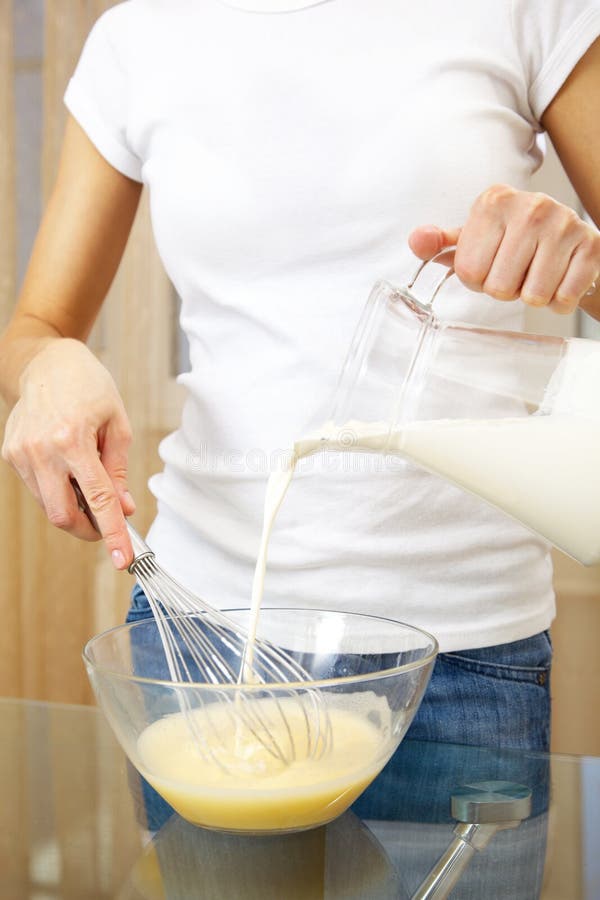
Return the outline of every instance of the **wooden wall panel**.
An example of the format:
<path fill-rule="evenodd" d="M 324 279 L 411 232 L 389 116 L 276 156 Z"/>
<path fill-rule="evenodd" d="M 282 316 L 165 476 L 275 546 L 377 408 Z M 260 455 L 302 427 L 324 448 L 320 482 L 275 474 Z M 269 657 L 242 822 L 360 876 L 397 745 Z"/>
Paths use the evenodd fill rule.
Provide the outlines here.
<path fill-rule="evenodd" d="M 0 328 L 8 321 L 13 302 L 16 278 L 16 242 L 15 163 L 14 144 L 15 132 L 14 109 L 12 0 L 0 0 Z M 21 691 L 19 636 L 21 632 L 20 583 L 21 554 L 19 498 L 21 491 L 17 478 L 3 465 L 0 470 L 0 613 L 2 624 L 0 631 L 0 685 L 2 693 L 17 694 Z M 0 428 L 3 434 L 6 415 L 6 409 L 0 406 Z"/>
<path fill-rule="evenodd" d="M 552 747 L 555 752 L 600 756 L 600 655 L 597 650 L 600 633 L 600 566 L 586 568 L 561 554 L 555 553 L 555 581 L 557 597 L 557 616 L 552 629 L 555 658 L 552 677 L 553 721 Z"/>
<path fill-rule="evenodd" d="M 105 10 L 115 4 L 109 0 L 45 0 L 44 69 L 44 137 L 42 151 L 42 196 L 47 199 L 52 186 L 57 166 L 66 114 L 63 102 L 64 91 L 78 60 L 84 41 L 94 22 Z"/>
<path fill-rule="evenodd" d="M 0 585 L 0 615 L 4 624 L 0 632 L 0 695 L 88 703 L 94 701 L 80 657 L 82 646 L 92 634 L 123 621 L 133 581 L 129 575 L 114 571 L 102 544 L 83 544 L 49 525 L 42 512 L 6 465 L 0 466 Z M 178 419 L 179 396 L 172 373 L 170 332 L 174 326 L 172 291 L 154 248 L 147 201 L 144 197 L 120 268 L 89 343 L 115 377 L 134 427 L 134 443 L 131 453 L 130 487 L 139 507 L 134 522 L 143 532 L 154 516 L 154 500 L 147 490 L 147 478 L 159 468 L 157 444 Z M 113 3 L 108 0 L 45 0 L 44 9 L 43 103 L 44 107 L 40 183 L 44 201 L 48 197 L 55 175 L 66 117 L 62 96 L 94 20 Z M 0 314 L 5 322 L 15 301 L 15 162 L 13 92 L 12 15 L 14 0 L 0 0 L 0 271 Z"/>

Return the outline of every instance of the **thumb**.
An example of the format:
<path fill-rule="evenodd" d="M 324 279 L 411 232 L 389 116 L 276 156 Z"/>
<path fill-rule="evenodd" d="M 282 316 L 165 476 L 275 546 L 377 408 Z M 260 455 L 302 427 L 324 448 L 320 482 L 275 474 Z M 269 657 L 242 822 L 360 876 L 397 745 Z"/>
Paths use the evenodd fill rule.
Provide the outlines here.
<path fill-rule="evenodd" d="M 135 502 L 128 489 L 127 483 L 128 463 L 128 449 L 131 438 L 128 428 L 119 429 L 117 426 L 109 425 L 105 434 L 101 452 L 101 461 L 115 488 L 125 516 L 131 516 L 135 511 Z"/>
<path fill-rule="evenodd" d="M 424 225 L 413 230 L 409 236 L 408 241 L 409 247 L 416 256 L 424 260 L 430 259 L 446 247 L 454 246 L 458 241 L 461 232 L 460 228 L 444 230 L 434 225 Z M 453 260 L 453 253 L 441 258 L 439 262 L 443 264 L 451 265 Z"/>

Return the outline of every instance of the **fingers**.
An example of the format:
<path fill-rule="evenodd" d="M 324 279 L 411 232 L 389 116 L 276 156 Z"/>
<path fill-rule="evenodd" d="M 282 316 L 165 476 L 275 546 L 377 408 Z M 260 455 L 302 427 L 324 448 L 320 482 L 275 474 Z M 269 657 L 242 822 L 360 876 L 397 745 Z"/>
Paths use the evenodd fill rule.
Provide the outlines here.
<path fill-rule="evenodd" d="M 516 300 L 522 293 L 523 285 L 531 265 L 531 261 L 536 255 L 538 247 L 535 235 L 528 233 L 524 236 L 519 232 L 509 227 L 504 233 L 496 250 L 490 254 L 490 259 L 486 262 L 489 267 L 487 273 L 482 276 L 481 288 L 476 284 L 473 289 L 481 290 L 490 296 L 500 300 Z"/>
<path fill-rule="evenodd" d="M 503 192 L 497 195 L 480 197 L 476 202 L 461 232 L 454 262 L 454 270 L 462 282 L 472 291 L 494 291 L 493 296 L 500 300 L 513 299 L 517 296 L 531 258 L 530 251 L 535 248 L 535 238 L 530 235 L 524 247 L 519 234 L 507 233 L 507 222 L 501 206 L 504 200 Z"/>
<path fill-rule="evenodd" d="M 126 525 L 120 498 L 110 477 L 96 453 L 77 460 L 70 466 L 70 473 L 77 481 L 95 518 L 116 569 L 126 569 L 133 557 L 133 553 Z M 74 491 L 69 483 L 69 489 L 76 504 Z"/>
<path fill-rule="evenodd" d="M 3 458 L 12 466 L 31 492 L 39 506 L 43 509 L 50 522 L 57 527 L 85 540 L 98 540 L 99 536 L 85 515 L 79 511 L 74 494 L 66 476 L 65 468 L 52 453 L 47 443 L 41 441 L 37 443 L 20 438 L 18 426 L 13 432 L 10 417 L 7 424 L 2 452 Z"/>
<path fill-rule="evenodd" d="M 531 306 L 547 306 L 555 312 L 563 314 L 572 312 L 582 300 L 600 272 L 600 234 L 586 223 L 571 209 L 543 194 L 516 190 L 506 185 L 494 185 L 477 198 L 462 229 L 445 231 L 435 226 L 424 226 L 413 231 L 409 239 L 410 248 L 421 258 L 428 259 L 455 240 L 457 246 L 453 265 L 458 278 L 471 290 L 483 292 L 499 300 L 514 300 L 518 298 Z"/>
<path fill-rule="evenodd" d="M 577 248 L 570 261 L 568 268 L 549 303 L 549 307 L 555 312 L 562 314 L 572 312 L 584 299 L 591 286 L 600 280 L 600 254 L 597 260 L 585 244 Z"/>
<path fill-rule="evenodd" d="M 133 556 L 124 516 L 133 512 L 135 506 L 126 486 L 127 462 L 127 450 L 131 436 L 129 427 L 125 417 L 116 416 L 115 423 L 103 430 L 102 453 L 108 464 L 108 471 L 98 455 L 97 437 L 92 429 L 87 429 L 78 424 L 63 423 L 60 427 L 48 428 L 44 434 L 39 426 L 32 435 L 19 401 L 15 406 L 7 421 L 2 449 L 3 458 L 12 466 L 25 483 L 53 525 L 85 540 L 98 540 L 100 536 L 80 509 L 69 479 L 72 474 L 77 479 L 97 522 L 116 569 L 126 568 Z"/>
<path fill-rule="evenodd" d="M 27 462 L 26 458 L 17 453 L 13 453 L 6 445 L 3 446 L 2 455 L 4 460 L 9 463 L 27 487 L 40 507 L 45 508 L 37 480 L 33 471 Z"/>
<path fill-rule="evenodd" d="M 439 253 L 446 247 L 452 247 L 457 244 L 461 229 L 455 229 L 443 230 L 434 225 L 425 225 L 413 230 L 409 236 L 408 242 L 411 250 L 419 258 L 425 260 L 431 259 Z M 440 263 L 446 265 L 453 265 L 454 252 L 450 252 L 438 259 Z"/>
<path fill-rule="evenodd" d="M 557 252 L 553 241 L 545 240 L 540 243 L 525 276 L 519 293 L 522 300 L 530 306 L 541 307 L 549 305 L 552 301 L 560 284 L 565 276 L 569 265 L 569 256 L 565 260 L 565 255 Z M 571 312 L 577 304 L 577 297 L 570 306 L 564 309 L 565 312 Z"/>
<path fill-rule="evenodd" d="M 99 540 L 99 536 L 87 517 L 78 507 L 78 503 L 67 473 L 51 464 L 38 468 L 37 479 L 42 505 L 50 522 L 56 527 L 84 540 L 91 541 Z"/>
<path fill-rule="evenodd" d="M 121 419 L 111 421 L 106 428 L 99 436 L 100 460 L 113 484 L 125 515 L 130 517 L 135 511 L 135 502 L 128 489 L 127 483 L 128 461 L 128 452 L 132 437 L 131 429 L 127 419 L 124 415 Z"/>
<path fill-rule="evenodd" d="M 26 485 L 39 505 L 43 507 L 43 503 L 35 475 L 30 465 L 26 454 L 22 450 L 19 438 L 18 409 L 18 403 L 10 413 L 6 422 L 1 451 L 2 459 L 11 466 Z"/>

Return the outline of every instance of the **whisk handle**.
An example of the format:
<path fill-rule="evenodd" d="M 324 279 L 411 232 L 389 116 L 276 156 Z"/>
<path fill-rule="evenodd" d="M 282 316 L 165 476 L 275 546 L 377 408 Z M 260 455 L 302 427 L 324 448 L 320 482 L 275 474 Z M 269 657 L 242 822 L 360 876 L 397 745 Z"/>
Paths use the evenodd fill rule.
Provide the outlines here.
<path fill-rule="evenodd" d="M 131 524 L 126 519 L 126 527 L 133 547 L 134 558 L 127 570 L 134 575 L 135 567 L 142 558 L 153 557 L 154 553 Z M 92 511 L 76 479 L 72 478 L 70 480 L 78 502 L 79 509 L 85 514 L 96 531 L 100 534 L 101 532 L 97 520 Z"/>

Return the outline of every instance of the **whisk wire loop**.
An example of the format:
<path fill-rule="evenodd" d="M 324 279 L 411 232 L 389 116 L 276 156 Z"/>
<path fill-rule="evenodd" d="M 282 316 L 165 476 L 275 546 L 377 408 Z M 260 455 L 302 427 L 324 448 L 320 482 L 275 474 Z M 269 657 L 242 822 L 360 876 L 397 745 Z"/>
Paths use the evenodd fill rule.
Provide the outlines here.
<path fill-rule="evenodd" d="M 219 692 L 219 703 L 225 705 L 237 732 L 244 728 L 274 758 L 285 765 L 300 757 L 320 758 L 332 743 L 329 718 L 320 692 L 311 687 L 302 688 L 311 678 L 296 659 L 272 642 L 258 638 L 253 642 L 252 653 L 248 655 L 248 635 L 238 624 L 185 589 L 158 566 L 152 553 L 145 552 L 142 558 L 133 562 L 131 568 L 147 596 L 155 619 L 171 679 L 178 682 L 238 685 L 239 690 Z M 181 706 L 202 754 L 224 768 L 228 765 L 218 748 L 223 744 L 220 738 L 215 742 L 216 726 L 211 705 L 200 698 L 204 722 L 213 730 L 210 741 L 200 733 L 188 693 Z M 284 697 L 293 700 L 303 726 L 300 730 L 291 728 L 288 711 L 281 705 Z M 269 699 L 269 716 L 255 698 L 259 695 Z M 300 739 L 305 746 L 297 746 Z"/>
<path fill-rule="evenodd" d="M 178 693 L 178 702 L 200 755 L 227 771 L 232 751 L 220 734 L 215 713 L 225 711 L 232 724 L 237 743 L 243 744 L 242 733 L 245 729 L 265 751 L 285 766 L 299 757 L 321 758 L 331 746 L 331 726 L 324 698 L 319 690 L 309 686 L 310 675 L 290 653 L 267 640 L 255 637 L 250 641 L 248 633 L 234 621 L 183 587 L 157 564 L 153 552 L 133 527 L 126 522 L 135 556 L 128 570 L 134 574 L 144 591 L 154 617 L 171 681 L 186 687 Z M 98 524 L 76 480 L 70 479 L 80 507 L 99 533 Z M 283 699 L 292 702 L 303 728 L 293 729 Z M 206 702 L 203 690 L 191 691 L 186 688 L 205 684 L 215 686 L 213 700 Z M 269 706 L 256 702 L 257 698 L 267 698 Z M 211 731 L 205 734 L 201 722 Z M 301 739 L 305 747 L 297 746 Z"/>

